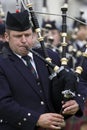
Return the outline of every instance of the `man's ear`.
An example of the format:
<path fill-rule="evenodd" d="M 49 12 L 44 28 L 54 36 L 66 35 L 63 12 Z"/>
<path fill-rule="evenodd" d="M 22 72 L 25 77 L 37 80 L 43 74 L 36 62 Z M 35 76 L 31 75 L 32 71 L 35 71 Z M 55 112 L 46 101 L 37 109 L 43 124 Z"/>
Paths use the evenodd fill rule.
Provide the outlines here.
<path fill-rule="evenodd" d="M 5 41 L 9 42 L 9 36 L 7 32 L 5 32 Z"/>

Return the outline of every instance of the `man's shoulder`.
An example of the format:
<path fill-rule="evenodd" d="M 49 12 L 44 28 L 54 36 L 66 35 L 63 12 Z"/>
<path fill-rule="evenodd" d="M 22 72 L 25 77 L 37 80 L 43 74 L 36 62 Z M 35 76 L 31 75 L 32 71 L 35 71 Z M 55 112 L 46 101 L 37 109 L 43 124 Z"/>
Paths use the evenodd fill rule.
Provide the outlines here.
<path fill-rule="evenodd" d="M 47 57 L 51 58 L 53 63 L 54 63 L 60 66 L 60 59 L 59 55 L 55 52 L 54 52 L 50 49 L 46 48 Z M 43 49 L 41 48 L 35 48 L 34 50 L 38 53 L 45 58 Z"/>
<path fill-rule="evenodd" d="M 48 48 L 45 48 L 45 50 L 49 57 L 50 55 L 59 57 L 58 53 L 55 52 Z M 44 56 L 44 52 L 42 48 L 34 48 L 35 51 Z"/>

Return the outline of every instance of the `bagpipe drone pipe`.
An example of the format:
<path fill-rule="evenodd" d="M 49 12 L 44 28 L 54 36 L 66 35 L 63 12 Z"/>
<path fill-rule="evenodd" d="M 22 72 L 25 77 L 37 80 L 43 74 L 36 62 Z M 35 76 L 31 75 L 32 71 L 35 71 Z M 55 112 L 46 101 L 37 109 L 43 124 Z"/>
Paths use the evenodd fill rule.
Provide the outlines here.
<path fill-rule="evenodd" d="M 36 52 L 32 49 L 29 49 L 29 51 L 30 51 L 36 55 L 45 62 L 46 65 L 48 69 L 49 73 L 49 78 L 51 81 L 50 87 L 51 91 L 51 96 L 54 107 L 57 113 L 61 113 L 62 103 L 60 102 L 68 100 L 75 98 L 78 94 L 77 85 L 78 87 L 78 78 L 77 78 L 79 74 L 81 74 L 82 71 L 81 66 L 77 68 L 75 72 L 71 71 L 67 66 L 67 62 L 68 60 L 66 58 L 66 50 L 65 52 L 66 48 L 66 44 L 67 46 L 65 39 L 66 41 L 66 15 L 67 7 L 65 2 L 65 4 L 61 9 L 63 13 L 62 15 L 63 21 L 62 19 L 63 23 L 62 28 L 63 34 L 62 32 L 63 41 L 62 46 L 63 44 L 63 55 L 61 61 L 61 65 L 60 67 L 52 63 L 52 59 L 49 57 L 48 52 L 44 44 L 44 39 L 41 34 L 41 30 L 39 26 L 39 24 L 34 11 L 32 7 L 32 4 L 28 1 L 30 0 L 26 0 L 26 6 L 28 10 L 31 15 L 31 20 L 35 29 L 36 32 L 38 36 L 38 41 L 40 42 L 42 50 L 44 54 L 43 56 L 42 56 Z M 23 1 L 22 2 L 24 5 Z"/>

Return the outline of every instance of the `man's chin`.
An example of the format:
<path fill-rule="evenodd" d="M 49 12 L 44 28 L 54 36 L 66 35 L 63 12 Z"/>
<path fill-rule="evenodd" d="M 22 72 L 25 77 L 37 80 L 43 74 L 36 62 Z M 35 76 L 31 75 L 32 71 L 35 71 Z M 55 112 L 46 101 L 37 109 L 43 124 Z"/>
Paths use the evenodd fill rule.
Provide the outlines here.
<path fill-rule="evenodd" d="M 28 53 L 28 51 L 26 50 L 22 50 L 19 52 L 21 56 L 29 54 Z"/>

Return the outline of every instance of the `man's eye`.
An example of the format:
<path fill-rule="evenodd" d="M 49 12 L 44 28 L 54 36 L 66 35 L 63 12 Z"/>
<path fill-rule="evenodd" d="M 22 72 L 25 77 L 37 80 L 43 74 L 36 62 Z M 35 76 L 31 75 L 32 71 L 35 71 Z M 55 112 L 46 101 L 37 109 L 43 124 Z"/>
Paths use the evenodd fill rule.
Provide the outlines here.
<path fill-rule="evenodd" d="M 13 37 L 20 38 L 21 36 L 21 35 L 17 35 Z"/>
<path fill-rule="evenodd" d="M 25 37 L 27 37 L 32 36 L 30 34 L 26 34 Z"/>

